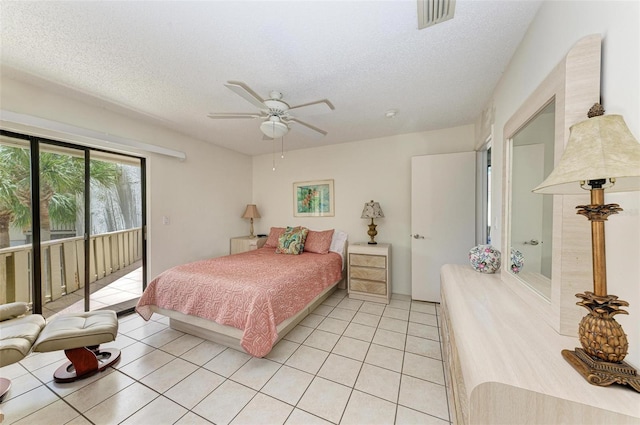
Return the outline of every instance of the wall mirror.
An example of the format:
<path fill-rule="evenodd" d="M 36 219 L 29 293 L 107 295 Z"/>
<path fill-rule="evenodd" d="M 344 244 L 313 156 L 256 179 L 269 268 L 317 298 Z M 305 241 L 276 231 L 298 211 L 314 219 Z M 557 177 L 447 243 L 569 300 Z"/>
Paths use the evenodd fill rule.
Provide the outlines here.
<path fill-rule="evenodd" d="M 578 41 L 507 122 L 503 134 L 503 172 L 502 241 L 503 265 L 500 276 L 527 302 L 541 311 L 541 315 L 558 332 L 568 335 L 575 335 L 575 323 L 579 322 L 583 312 L 576 304 L 575 294 L 584 290 L 591 282 L 590 234 L 575 211 L 575 205 L 589 203 L 588 194 L 568 196 L 532 194 L 531 190 L 549 174 L 560 158 L 569 134 L 570 126 L 587 118 L 586 114 L 589 108 L 600 99 L 600 75 L 601 35 L 590 35 Z M 512 248 L 522 253 L 525 262 L 521 270 L 513 271 L 510 253 Z"/>
<path fill-rule="evenodd" d="M 547 300 L 551 301 L 552 253 L 553 195 L 534 194 L 531 190 L 544 180 L 553 170 L 555 141 L 555 98 L 512 137 L 511 160 L 511 221 L 510 246 L 516 253 L 514 264 L 509 270 Z"/>

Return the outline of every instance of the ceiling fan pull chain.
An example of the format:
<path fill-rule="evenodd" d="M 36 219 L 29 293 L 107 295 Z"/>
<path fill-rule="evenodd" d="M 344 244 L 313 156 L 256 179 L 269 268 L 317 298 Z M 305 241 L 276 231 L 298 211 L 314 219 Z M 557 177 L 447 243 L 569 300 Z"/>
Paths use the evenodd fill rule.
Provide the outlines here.
<path fill-rule="evenodd" d="M 284 134 L 281 138 L 281 159 L 284 159 Z"/>
<path fill-rule="evenodd" d="M 276 172 L 275 157 L 275 139 L 272 139 L 272 171 Z"/>

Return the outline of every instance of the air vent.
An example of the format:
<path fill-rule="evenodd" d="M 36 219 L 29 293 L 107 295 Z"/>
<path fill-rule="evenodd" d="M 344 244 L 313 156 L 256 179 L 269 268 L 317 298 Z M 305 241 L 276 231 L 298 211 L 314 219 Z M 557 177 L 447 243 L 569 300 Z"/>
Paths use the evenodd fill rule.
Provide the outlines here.
<path fill-rule="evenodd" d="M 453 18 L 455 9 L 455 0 L 417 0 L 418 12 L 418 29 L 423 29 Z"/>

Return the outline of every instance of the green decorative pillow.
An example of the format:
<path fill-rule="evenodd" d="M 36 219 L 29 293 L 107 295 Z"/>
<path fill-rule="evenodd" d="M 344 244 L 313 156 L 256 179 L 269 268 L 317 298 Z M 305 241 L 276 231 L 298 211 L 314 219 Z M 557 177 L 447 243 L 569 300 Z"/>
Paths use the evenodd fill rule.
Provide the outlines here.
<path fill-rule="evenodd" d="M 301 227 L 287 227 L 283 234 L 279 237 L 278 244 L 275 253 L 292 254 L 297 255 L 303 252 L 306 239 L 308 233 L 308 229 Z"/>

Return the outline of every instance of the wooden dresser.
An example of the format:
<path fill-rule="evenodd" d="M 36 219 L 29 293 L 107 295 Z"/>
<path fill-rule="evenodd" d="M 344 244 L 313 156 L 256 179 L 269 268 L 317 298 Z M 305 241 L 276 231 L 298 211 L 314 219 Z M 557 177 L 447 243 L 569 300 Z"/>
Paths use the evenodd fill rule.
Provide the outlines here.
<path fill-rule="evenodd" d="M 383 243 L 374 244 L 362 243 L 349 244 L 348 253 L 348 293 L 350 298 L 378 302 L 389 303 L 391 295 L 390 272 L 390 259 L 391 245 Z"/>
<path fill-rule="evenodd" d="M 441 331 L 451 418 L 454 424 L 490 424 L 494 423 L 515 424 L 640 424 L 640 394 L 625 386 L 598 387 L 590 384 L 563 359 L 561 349 L 573 349 L 580 346 L 577 338 L 560 335 L 540 317 L 536 306 L 524 302 L 498 275 L 476 273 L 470 266 L 444 265 L 441 271 L 442 320 Z"/>

